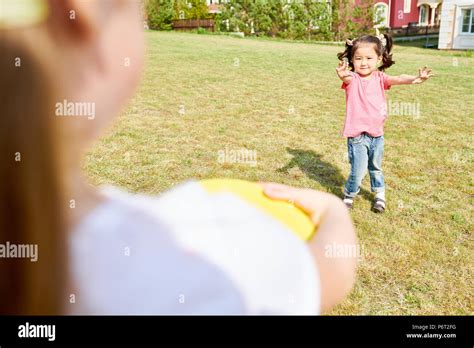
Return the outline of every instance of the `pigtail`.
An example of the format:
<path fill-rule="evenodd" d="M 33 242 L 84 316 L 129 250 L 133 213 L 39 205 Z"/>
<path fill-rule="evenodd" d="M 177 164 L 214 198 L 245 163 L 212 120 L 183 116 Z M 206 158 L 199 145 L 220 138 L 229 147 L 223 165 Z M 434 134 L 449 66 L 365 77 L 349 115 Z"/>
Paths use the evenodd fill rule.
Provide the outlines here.
<path fill-rule="evenodd" d="M 353 45 L 355 40 L 353 40 L 347 39 L 345 45 L 345 49 L 344 51 L 337 54 L 338 59 L 341 60 L 347 59 L 347 61 L 351 71 L 355 70 L 352 62 L 352 55 Z"/>
<path fill-rule="evenodd" d="M 383 71 L 385 70 L 394 64 L 396 63 L 392 59 L 392 55 L 391 51 L 393 46 L 393 40 L 391 36 L 385 33 L 380 35 L 384 37 L 380 40 L 382 44 L 382 64 L 378 69 L 378 70 Z"/>

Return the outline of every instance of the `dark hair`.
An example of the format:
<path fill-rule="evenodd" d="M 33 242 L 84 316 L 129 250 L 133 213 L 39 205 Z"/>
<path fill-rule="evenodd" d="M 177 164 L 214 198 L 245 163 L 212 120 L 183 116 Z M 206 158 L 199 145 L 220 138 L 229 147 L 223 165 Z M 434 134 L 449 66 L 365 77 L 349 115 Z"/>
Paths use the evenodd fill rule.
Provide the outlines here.
<path fill-rule="evenodd" d="M 385 47 L 382 46 L 382 42 L 377 36 L 369 35 L 365 35 L 358 38 L 354 40 L 346 40 L 346 46 L 345 51 L 337 54 L 338 59 L 341 60 L 344 58 L 348 58 L 348 63 L 351 71 L 354 71 L 353 61 L 353 57 L 359 45 L 363 43 L 371 43 L 375 45 L 375 50 L 378 56 L 382 56 L 382 64 L 377 70 L 383 71 L 391 66 L 396 63 L 392 59 L 391 50 L 393 46 L 393 41 L 391 36 L 387 34 L 383 34 L 385 39 L 386 43 Z"/>

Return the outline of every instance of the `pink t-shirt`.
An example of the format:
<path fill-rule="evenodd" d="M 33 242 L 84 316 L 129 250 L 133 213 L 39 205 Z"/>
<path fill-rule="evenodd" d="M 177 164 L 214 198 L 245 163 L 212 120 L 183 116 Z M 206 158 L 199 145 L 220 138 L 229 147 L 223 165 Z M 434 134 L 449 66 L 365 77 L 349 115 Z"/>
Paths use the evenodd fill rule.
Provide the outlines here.
<path fill-rule="evenodd" d="M 349 84 L 343 83 L 341 88 L 346 90 L 346 115 L 344 127 L 342 135 L 345 137 L 354 137 L 359 135 L 363 132 L 366 132 L 372 136 L 380 136 L 384 134 L 383 129 L 384 123 L 387 116 L 387 108 L 386 104 L 385 91 L 391 87 L 388 83 L 388 76 L 384 73 L 380 71 L 374 71 L 369 79 L 362 79 L 357 73 L 349 72 L 353 78 Z"/>

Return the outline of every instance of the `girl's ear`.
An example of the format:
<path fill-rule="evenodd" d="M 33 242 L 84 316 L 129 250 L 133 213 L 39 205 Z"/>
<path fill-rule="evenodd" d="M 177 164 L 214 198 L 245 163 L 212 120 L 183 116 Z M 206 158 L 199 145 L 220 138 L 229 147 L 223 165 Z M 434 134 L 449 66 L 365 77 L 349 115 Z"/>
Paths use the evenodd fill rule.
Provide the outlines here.
<path fill-rule="evenodd" d="M 86 1 L 82 0 L 48 0 L 50 12 L 50 16 L 49 20 L 53 30 L 56 30 L 67 35 L 68 39 L 81 41 L 90 39 L 98 33 L 100 27 L 101 1 L 99 0 Z M 103 2 L 108 2 L 111 0 L 106 0 Z"/>

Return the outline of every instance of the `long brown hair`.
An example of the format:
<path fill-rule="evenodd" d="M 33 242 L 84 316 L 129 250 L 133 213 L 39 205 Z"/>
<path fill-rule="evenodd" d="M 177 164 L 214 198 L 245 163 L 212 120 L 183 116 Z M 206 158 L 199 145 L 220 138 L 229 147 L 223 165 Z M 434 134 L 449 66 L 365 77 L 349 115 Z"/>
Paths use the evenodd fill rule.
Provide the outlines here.
<path fill-rule="evenodd" d="M 61 151 L 57 126 L 54 114 L 55 92 L 53 75 L 47 71 L 47 65 L 36 52 L 42 43 L 26 44 L 20 32 L 27 30 L 0 30 L 0 103 L 1 107 L 0 126 L 0 245 L 36 245 L 38 253 L 36 263 L 29 258 L 0 257 L 0 314 L 45 315 L 62 313 L 69 297 L 65 294 L 68 271 L 64 210 L 68 206 L 63 197 L 63 185 L 61 179 Z"/>

